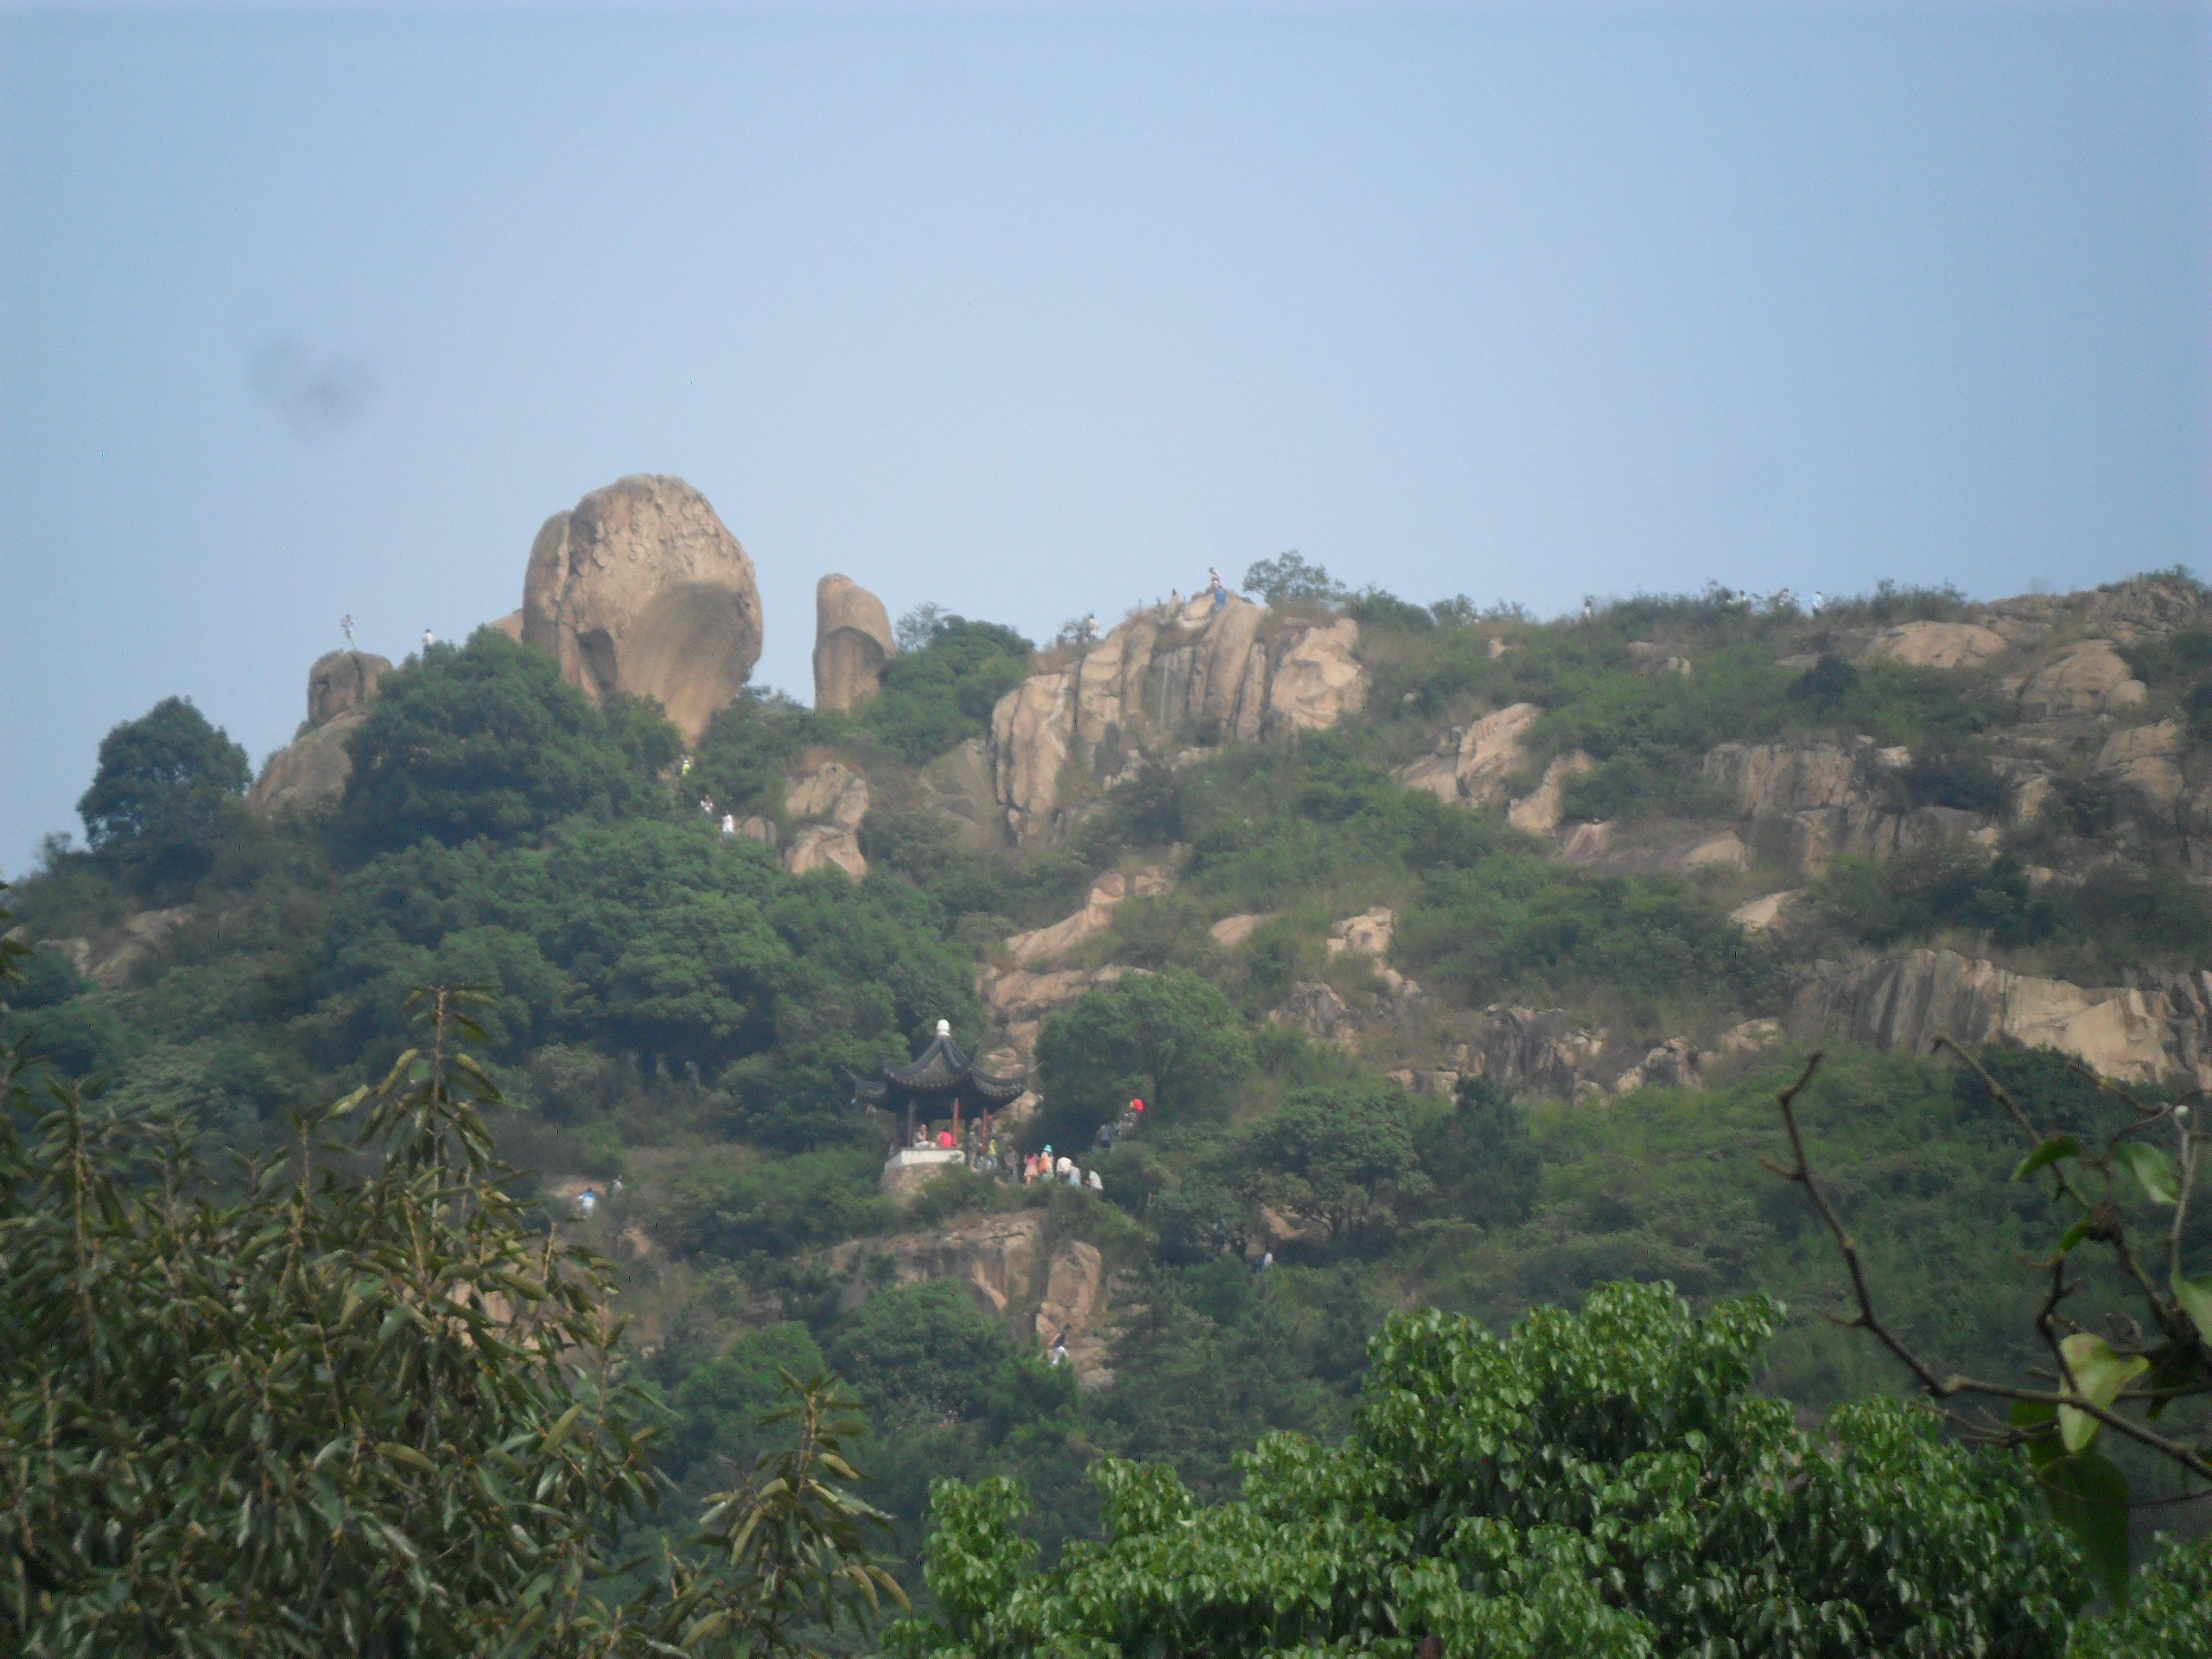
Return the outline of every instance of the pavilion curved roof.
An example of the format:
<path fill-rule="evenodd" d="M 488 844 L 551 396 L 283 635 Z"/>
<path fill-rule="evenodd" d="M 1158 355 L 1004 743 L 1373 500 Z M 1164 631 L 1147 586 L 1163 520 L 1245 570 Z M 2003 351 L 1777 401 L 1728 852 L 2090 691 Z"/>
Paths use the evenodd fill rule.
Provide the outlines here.
<path fill-rule="evenodd" d="M 868 1104 L 887 1106 L 951 1104 L 955 1101 L 970 1110 L 1003 1106 L 1018 1098 L 1028 1087 L 1028 1072 L 1009 1077 L 982 1071 L 947 1033 L 938 1033 L 921 1055 L 909 1065 L 883 1067 L 877 1080 L 856 1080 L 855 1096 Z"/>

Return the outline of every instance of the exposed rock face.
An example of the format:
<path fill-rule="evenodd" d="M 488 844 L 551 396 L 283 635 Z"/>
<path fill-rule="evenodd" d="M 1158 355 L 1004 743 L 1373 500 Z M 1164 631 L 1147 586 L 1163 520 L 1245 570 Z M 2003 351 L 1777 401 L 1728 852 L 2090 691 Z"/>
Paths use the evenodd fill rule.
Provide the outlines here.
<path fill-rule="evenodd" d="M 1268 1014 L 1269 1022 L 1295 1027 L 1319 1041 L 1334 1041 L 1346 1039 L 1355 1033 L 1357 1025 L 1347 1003 L 1331 986 L 1320 982 L 1294 982 L 1288 1000 Z"/>
<path fill-rule="evenodd" d="M 1018 964 L 1029 969 L 1056 959 L 1110 926 L 1115 910 L 1129 897 L 1154 897 L 1169 891 L 1173 882 L 1173 872 L 1163 866 L 1152 866 L 1132 873 L 1109 872 L 1093 886 L 1083 908 L 1056 925 L 1008 938 L 1004 948 Z"/>
<path fill-rule="evenodd" d="M 1991 819 L 1944 806 L 1904 810 L 1885 777 L 1910 758 L 1904 750 L 1879 750 L 1863 739 L 1855 743 L 1725 744 L 1707 753 L 1701 774 L 1735 797 L 1738 810 L 1750 823 L 1746 842 L 1799 878 L 1811 879 L 1837 856 L 1847 854 L 1878 859 L 1943 839 L 1962 837 L 1986 842 L 1997 833 Z"/>
<path fill-rule="evenodd" d="M 823 576 L 817 586 L 817 630 L 812 660 L 816 709 L 843 711 L 879 691 L 882 670 L 896 650 L 887 610 L 876 596 L 841 574 Z"/>
<path fill-rule="evenodd" d="M 1364 706 L 1365 673 L 1352 654 L 1358 637 L 1358 624 L 1344 618 L 1325 627 L 1308 628 L 1299 633 L 1277 659 L 1268 694 L 1268 710 L 1262 735 L 1271 737 L 1327 728 Z"/>
<path fill-rule="evenodd" d="M 548 519 L 533 544 L 524 591 L 524 640 L 558 658 L 564 677 L 598 703 L 614 690 L 658 700 L 690 744 L 696 745 L 713 715 L 741 690 L 760 652 L 761 609 L 752 561 L 699 493 L 675 476 L 626 476 Z"/>
<path fill-rule="evenodd" d="M 2178 720 L 2169 718 L 2150 725 L 2116 731 L 2103 743 L 2097 760 L 2098 771 L 2134 791 L 2161 812 L 2173 809 L 2186 787 L 2180 762 L 2187 747 L 2187 737 Z"/>
<path fill-rule="evenodd" d="M 1548 836 L 1558 827 L 1564 815 L 1563 793 L 1567 779 L 1594 769 L 1595 764 L 1588 755 L 1578 750 L 1560 755 L 1549 764 L 1536 790 L 1530 795 L 1513 803 L 1508 809 L 1508 820 L 1514 827 L 1531 835 Z"/>
<path fill-rule="evenodd" d="M 392 669 L 389 660 L 378 655 L 350 651 L 335 651 L 321 657 L 311 667 L 308 681 L 307 724 L 310 727 L 321 726 L 337 715 L 363 707 L 373 696 L 381 677 Z"/>
<path fill-rule="evenodd" d="M 1146 971 L 1110 964 L 1094 969 L 1074 969 L 1040 973 L 1018 969 L 998 970 L 987 966 L 978 972 L 978 994 L 1011 1059 L 997 1069 L 1015 1071 L 1032 1063 L 1042 1020 L 1049 1014 L 1069 1007 L 1094 988 L 1111 984 L 1128 973 Z"/>
<path fill-rule="evenodd" d="M 1007 833 L 1018 843 L 1048 839 L 1060 829 L 1059 785 L 1067 766 L 1097 767 L 1115 753 L 1134 751 L 1168 758 L 1185 752 L 1191 735 L 1208 743 L 1254 741 L 1327 727 L 1363 705 L 1367 677 L 1352 655 L 1357 639 L 1357 623 L 1297 624 L 1264 639 L 1265 609 L 1234 597 L 1220 607 L 1196 602 L 1176 615 L 1151 611 L 1116 627 L 1071 665 L 1033 674 L 998 703 L 987 749 L 994 797 Z"/>
<path fill-rule="evenodd" d="M 872 1255 L 890 1258 L 893 1282 L 902 1285 L 945 1279 L 962 1284 L 986 1312 L 1014 1320 L 1036 1303 L 1044 1290 L 1040 1272 L 1044 1218 L 1038 1211 L 1021 1212 L 966 1218 L 943 1230 L 847 1243 L 828 1252 L 824 1262 L 833 1273 L 853 1274 L 842 1298 L 850 1306 L 863 1300 L 874 1287 L 865 1269 Z"/>
<path fill-rule="evenodd" d="M 1475 1036 L 1452 1055 L 1459 1071 L 1491 1077 L 1517 1092 L 1566 1098 L 1583 1097 L 1600 1090 L 1592 1075 L 1603 1072 L 1611 1039 L 1605 1030 L 1578 1026 L 1564 1010 L 1494 1006 L 1484 1010 Z M 1618 1072 L 1625 1058 L 1611 1069 Z"/>
<path fill-rule="evenodd" d="M 1980 667 L 2011 650 L 2011 643 L 2005 635 L 1979 624 L 1921 621 L 1891 626 L 1875 636 L 1865 652 L 1871 658 L 1894 660 L 1904 665 L 1946 670 Z"/>
<path fill-rule="evenodd" d="M 1488 806 L 1503 796 L 1510 779 L 1527 761 L 1521 739 L 1544 712 L 1537 705 L 1522 702 L 1497 711 L 1466 727 L 1451 730 L 1440 743 L 1435 753 L 1397 769 L 1393 777 L 1408 787 L 1426 790 L 1448 803 L 1477 807 Z"/>
<path fill-rule="evenodd" d="M 524 632 L 524 613 L 518 608 L 486 626 L 518 643 L 522 641 Z"/>
<path fill-rule="evenodd" d="M 1079 1382 L 1088 1392 L 1111 1386 L 1109 1290 L 1103 1258 L 1095 1245 L 1065 1238 L 1045 1261 L 1045 1217 L 1036 1210 L 1008 1214 L 966 1217 L 939 1231 L 853 1241 L 827 1252 L 823 1261 L 832 1274 L 847 1279 L 841 1300 L 847 1307 L 857 1306 L 877 1287 L 874 1262 L 888 1258 L 892 1281 L 901 1286 L 942 1279 L 961 1285 L 985 1313 L 1005 1322 L 1010 1334 L 1046 1345 L 1062 1335 Z"/>
<path fill-rule="evenodd" d="M 311 666 L 307 691 L 308 716 L 290 744 L 270 756 L 248 796 L 248 806 L 260 813 L 311 810 L 329 805 L 342 798 L 352 768 L 348 741 L 366 717 L 366 707 L 391 664 L 387 658 L 371 653 L 340 651 L 324 654 Z"/>
<path fill-rule="evenodd" d="M 785 810 L 787 819 L 798 821 L 783 853 L 784 866 L 795 875 L 835 866 L 856 880 L 865 878 L 868 866 L 858 846 L 856 832 L 868 809 L 871 796 L 865 778 L 840 763 L 832 761 L 791 785 L 785 795 Z"/>
<path fill-rule="evenodd" d="M 2143 974 L 2139 987 L 2095 988 L 2012 973 L 1948 950 L 1921 950 L 1855 969 L 1825 968 L 1799 990 L 1789 1014 L 1792 1031 L 1807 1039 L 1825 1030 L 1881 1048 L 1924 1053 L 1937 1033 L 1947 1034 L 1970 1048 L 1999 1039 L 2066 1052 L 2109 1078 L 2137 1084 L 2181 1078 L 2200 1087 L 2212 1086 L 2212 974 Z"/>
<path fill-rule="evenodd" d="M 2018 694 L 2023 709 L 2032 717 L 2059 719 L 2088 717 L 2118 711 L 2141 703 L 2148 693 L 2109 640 L 2090 639 L 2066 647 L 2025 681 Z"/>
<path fill-rule="evenodd" d="M 977 737 L 933 760 L 920 769 L 918 782 L 923 801 L 950 826 L 961 845 L 978 851 L 1003 845 L 1002 812 L 994 795 L 990 763 L 985 740 Z"/>
<path fill-rule="evenodd" d="M 1643 1087 L 1698 1087 L 1704 1082 L 1702 1054 L 1688 1039 L 1676 1037 L 1649 1051 L 1642 1061 L 1624 1073 L 1612 1085 L 1616 1093 L 1625 1093 Z"/>
<path fill-rule="evenodd" d="M 100 944 L 82 938 L 56 938 L 40 941 L 36 948 L 64 956 L 79 972 L 104 988 L 113 988 L 129 983 L 139 969 L 152 961 L 169 937 L 198 915 L 195 906 L 187 906 L 137 912 L 127 917 L 111 935 L 104 936 Z"/>

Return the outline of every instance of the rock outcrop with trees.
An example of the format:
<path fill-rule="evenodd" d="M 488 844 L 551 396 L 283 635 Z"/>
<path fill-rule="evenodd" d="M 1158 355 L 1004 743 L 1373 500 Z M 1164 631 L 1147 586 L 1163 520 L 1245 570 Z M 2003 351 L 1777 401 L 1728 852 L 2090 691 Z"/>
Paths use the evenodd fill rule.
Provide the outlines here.
<path fill-rule="evenodd" d="M 1243 595 L 1137 610 L 1049 644 L 926 606 L 893 624 L 862 589 L 824 579 L 811 706 L 748 683 L 761 635 L 750 563 L 702 499 L 673 479 L 624 479 L 549 523 L 531 562 L 522 621 L 387 662 L 339 652 L 315 664 L 305 727 L 262 771 L 181 696 L 118 727 L 88 764 L 84 849 L 57 837 L 16 890 L 2 1035 L 25 1046 L 21 1089 L 55 1084 L 130 1149 L 172 1121 L 249 1160 L 295 1157 L 294 1114 L 408 1080 L 411 987 L 481 986 L 483 1121 L 514 1225 L 601 1251 L 624 1329 L 603 1363 L 665 1412 L 666 1435 L 607 1469 L 702 1502 L 792 1432 L 760 1421 L 791 1374 L 836 1373 L 863 1413 L 888 1570 L 924 1609 L 887 1638 L 905 1651 L 1046 1651 L 1103 1643 L 1268 1650 L 1798 1652 L 1772 1630 L 1829 1626 L 1836 1651 L 2198 1652 L 2204 1564 L 2178 1489 L 2135 1521 L 2136 1600 L 2085 1618 L 2112 1545 L 2046 1501 L 2055 1414 L 1967 1442 L 1920 1408 L 1867 1403 L 1899 1379 L 1847 1330 L 1854 1286 L 1798 1198 L 1774 1096 L 1826 1050 L 1789 1124 L 1835 1192 L 1896 1346 L 2137 1422 L 2149 1403 L 2126 1361 L 2156 1352 L 2178 1417 L 2196 1421 L 2188 1310 L 2212 1263 L 2212 1224 L 2183 1195 L 2190 1094 L 2212 1083 L 2212 596 L 2182 573 L 1995 601 L 1888 586 L 1808 612 L 1788 595 L 1633 596 L 1566 619 L 1345 590 L 1294 554 L 1255 566 Z M 940 1021 L 978 1062 L 1030 1086 L 918 1192 L 884 1188 L 893 1125 L 859 1107 L 854 1081 L 911 1060 Z M 2034 1188 L 2012 1182 L 2020 1118 L 2049 1128 L 2105 1231 L 2170 1234 L 2177 1282 L 2152 1297 L 2068 1245 L 2064 1299 L 2017 1272 L 2053 1249 Z M 1413 1421 L 1527 1459 L 1530 1484 L 1402 1457 Z M 2093 1334 L 2126 1375 L 2104 1404 L 2037 1372 Z M 2113 1428 L 2102 1446 L 2137 1495 L 2189 1468 Z M 1811 1573 L 1793 1541 L 1846 1522 L 1893 1541 Z M 18 1141 L 10 1202 L 34 1215 L 53 1181 Z M 54 1556 L 88 1621 L 111 1563 Z M 191 1174 L 208 1204 L 262 1202 L 211 1163 Z M 1048 1145 L 1085 1179 L 1007 1179 Z M 495 1551 L 467 1579 L 506 1597 L 519 1567 Z M 621 1500 L 607 1515 L 634 1546 L 664 1526 Z M 2145 1123 L 2183 1150 L 2140 1178 Z M 1525 1402 L 1492 1421 L 1475 1378 Z"/>

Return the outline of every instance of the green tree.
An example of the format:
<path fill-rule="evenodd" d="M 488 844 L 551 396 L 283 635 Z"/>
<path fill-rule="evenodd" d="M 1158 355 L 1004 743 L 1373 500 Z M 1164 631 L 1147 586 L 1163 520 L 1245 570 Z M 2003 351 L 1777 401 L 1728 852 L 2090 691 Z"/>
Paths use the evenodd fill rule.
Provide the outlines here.
<path fill-rule="evenodd" d="M 383 680 L 365 720 L 349 744 L 353 764 L 342 813 L 347 838 L 363 850 L 404 847 L 426 837 L 452 845 L 479 836 L 504 841 L 535 835 L 571 815 L 667 812 L 671 797 L 657 775 L 680 754 L 680 741 L 656 709 L 620 703 L 603 712 L 563 679 L 552 658 L 486 626 L 460 647 L 437 645 Z"/>
<path fill-rule="evenodd" d="M 772 1477 L 716 1498 L 698 1541 L 711 1554 L 671 1563 L 665 1591 L 621 1607 L 600 1599 L 605 1542 L 655 1501 L 649 1408 L 623 1373 L 603 1262 L 543 1236 L 505 1192 L 479 1109 L 497 1094 L 463 1044 L 475 1034 L 454 993 L 423 993 L 423 1039 L 384 1080 L 302 1122 L 293 1156 L 250 1169 L 237 1197 L 219 1197 L 185 1128 L 129 1120 L 58 1084 L 24 1099 L 12 1059 L 0 1081 L 0 1647 L 38 1659 L 143 1655 L 561 1655 L 791 1650 L 800 1620 L 829 1627 L 891 1589 L 859 1535 L 872 1512 L 823 1476 L 851 1480 L 839 1403 L 823 1382 L 802 1389 L 798 1443 L 776 1457 Z M 360 1127 L 348 1146 L 327 1138 L 350 1116 Z M 0 946 L 0 975 L 13 975 L 16 951 Z"/>
<path fill-rule="evenodd" d="M 1090 992 L 1070 1010 L 1047 1017 L 1036 1047 L 1045 1102 L 1039 1132 L 1057 1145 L 1082 1146 L 1134 1097 L 1147 1102 L 1148 1124 L 1204 1116 L 1224 1109 L 1255 1065 L 1251 1039 L 1232 1005 L 1213 984 L 1192 971 L 1170 968 L 1155 974 L 1133 975 Z"/>
<path fill-rule="evenodd" d="M 1165 1465 L 1101 1461 L 1106 1541 L 1069 1545 L 1056 1571 L 1036 1573 L 1017 1529 L 1024 1500 L 1010 1484 L 937 1490 L 926 1574 L 944 1622 L 906 1621 L 887 1633 L 890 1650 L 904 1656 L 1101 1651 L 1255 1655 L 1303 1651 L 1653 1656 L 1728 1654 L 1752 1659 L 1862 1654 L 2060 1656 L 2089 1587 L 2077 1554 L 2041 1516 L 2020 1461 L 1947 1444 L 1931 1412 L 1885 1401 L 1841 1408 L 1815 1433 L 1797 1427 L 1789 1405 L 1749 1394 L 1753 1363 L 1776 1311 L 1758 1298 L 1692 1317 L 1667 1287 L 1611 1286 L 1593 1294 L 1580 1314 L 1540 1309 L 1501 1342 L 1466 1320 L 1431 1311 L 1394 1316 L 1375 1340 L 1355 1433 L 1333 1449 L 1291 1433 L 1270 1436 L 1247 1459 L 1241 1499 L 1203 1507 Z"/>
<path fill-rule="evenodd" d="M 1332 1241 L 1349 1241 L 1392 1231 L 1405 1209 L 1418 1203 L 1433 1189 L 1414 1147 L 1413 1104 L 1403 1090 L 1387 1082 L 1363 1082 L 1300 1089 L 1247 1132 L 1239 1158 L 1244 1185 L 1254 1200 L 1294 1218 L 1325 1229 Z"/>
<path fill-rule="evenodd" d="M 987 730 L 995 704 L 1027 675 L 1033 648 L 1027 639 L 1008 627 L 946 614 L 934 619 L 925 644 L 892 659 L 884 671 L 881 692 L 864 705 L 858 716 L 861 726 L 909 763 L 918 765 Z"/>
<path fill-rule="evenodd" d="M 77 804 L 92 848 L 143 886 L 171 889 L 188 887 L 204 876 L 214 858 L 213 842 L 237 820 L 238 803 L 251 779 L 247 754 L 223 729 L 212 726 L 188 698 L 170 697 L 160 702 L 143 717 L 115 726 L 102 741 L 94 781 Z"/>
<path fill-rule="evenodd" d="M 1452 1217 L 1492 1227 L 1525 1222 L 1534 1207 L 1541 1177 L 1541 1158 L 1527 1125 L 1527 1115 L 1508 1089 L 1491 1077 L 1471 1073 L 1459 1078 L 1449 1109 L 1423 1124 L 1422 1141 L 1427 1169 L 1436 1185 L 1444 1212 Z"/>
<path fill-rule="evenodd" d="M 831 1347 L 831 1360 L 870 1404 L 888 1415 L 924 1421 L 976 1416 L 982 1410 L 1012 1346 L 1002 1327 L 982 1313 L 962 1284 L 938 1280 L 883 1290 L 870 1297 Z"/>

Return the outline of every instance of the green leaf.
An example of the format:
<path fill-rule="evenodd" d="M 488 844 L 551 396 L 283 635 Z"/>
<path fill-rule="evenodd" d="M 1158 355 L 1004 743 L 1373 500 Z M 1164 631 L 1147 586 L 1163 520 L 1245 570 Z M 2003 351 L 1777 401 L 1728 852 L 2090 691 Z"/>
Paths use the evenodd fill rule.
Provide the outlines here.
<path fill-rule="evenodd" d="M 2209 1344 L 2212 1344 L 2212 1274 L 2193 1279 L 2184 1277 L 2177 1272 L 2172 1275 L 2171 1286 L 2179 1304 L 2193 1322 L 2201 1338 Z"/>
<path fill-rule="evenodd" d="M 2127 1142 L 2112 1148 L 2111 1161 L 2127 1170 L 2153 1202 L 2170 1205 L 2177 1203 L 2178 1193 L 2177 1173 L 2170 1156 L 2158 1148 L 2142 1142 Z"/>
<path fill-rule="evenodd" d="M 2059 1345 L 2080 1396 L 2099 1407 L 2108 1410 L 2127 1382 L 2149 1369 L 2149 1360 L 2140 1356 L 2120 1356 L 2101 1337 L 2082 1332 L 2065 1338 Z M 2082 1452 L 2094 1441 L 2101 1425 L 2096 1419 L 2076 1408 L 2060 1405 L 2056 1413 L 2061 1435 L 2068 1452 Z"/>
<path fill-rule="evenodd" d="M 2062 1255 L 2069 1253 L 2087 1236 L 2093 1224 L 2094 1217 L 2085 1215 L 2067 1230 L 2058 1241 L 2057 1252 Z"/>
<path fill-rule="evenodd" d="M 2128 1487 L 2125 1475 L 2116 1464 L 2097 1453 L 2085 1452 L 2053 1460 L 2039 1472 L 2053 1518 L 2073 1535 L 2114 1603 L 2125 1603 L 2129 1590 Z"/>
<path fill-rule="evenodd" d="M 544 1449 L 550 1451 L 557 1446 L 570 1431 L 582 1410 L 584 1402 L 579 1400 L 565 1411 L 547 1433 L 544 1442 Z"/>
<path fill-rule="evenodd" d="M 2078 1157 L 2083 1150 L 2079 1140 L 2072 1135 L 2059 1135 L 2047 1139 L 2036 1147 L 2017 1167 L 2012 1178 L 2015 1181 L 2022 1179 L 2039 1170 L 2067 1159 Z"/>

